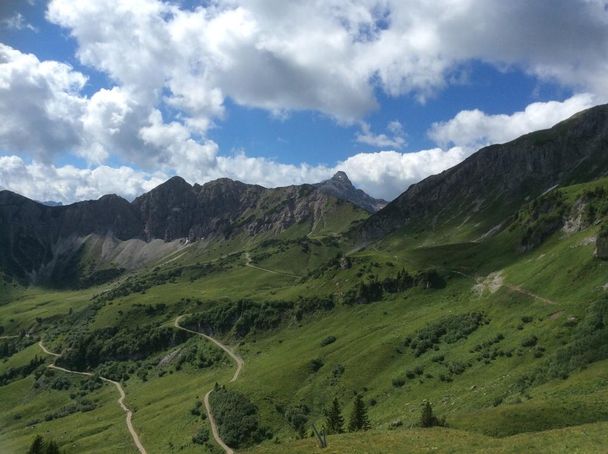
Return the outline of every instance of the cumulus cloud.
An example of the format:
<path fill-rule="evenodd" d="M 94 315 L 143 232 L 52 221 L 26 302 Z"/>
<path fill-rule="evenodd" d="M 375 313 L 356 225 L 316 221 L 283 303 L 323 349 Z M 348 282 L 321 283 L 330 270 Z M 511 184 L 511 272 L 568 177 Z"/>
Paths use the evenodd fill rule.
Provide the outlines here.
<path fill-rule="evenodd" d="M 356 134 L 355 138 L 356 142 L 372 146 L 372 147 L 385 149 L 389 148 L 400 149 L 406 145 L 405 133 L 402 125 L 398 120 L 393 120 L 386 126 L 387 133 L 374 134 L 371 130 L 370 123 L 362 122 L 360 132 Z"/>
<path fill-rule="evenodd" d="M 168 177 L 162 173 L 146 174 L 127 167 L 120 167 L 116 168 L 101 166 L 91 169 L 80 169 L 73 166 L 57 166 L 37 162 L 27 163 L 18 156 L 0 156 L 0 185 L 33 199 L 43 201 L 49 200 L 67 203 L 81 200 L 96 199 L 105 194 L 115 193 L 130 199 L 151 189 L 164 181 Z"/>
<path fill-rule="evenodd" d="M 38 29 L 25 20 L 25 17 L 20 13 L 15 13 L 14 15 L 0 19 L 0 28 L 12 30 L 22 30 L 27 29 L 37 33 Z"/>
<path fill-rule="evenodd" d="M 356 121 L 378 105 L 373 91 L 377 87 L 392 96 L 411 92 L 422 100 L 446 86 L 448 77 L 462 63 L 476 58 L 501 67 L 517 66 L 539 77 L 608 94 L 608 84 L 604 76 L 608 63 L 608 19 L 601 0 L 557 0 L 548 5 L 544 2 L 485 0 L 445 0 L 440 2 L 383 0 L 320 0 L 309 2 L 284 1 L 280 2 L 232 0 L 218 1 L 191 10 L 157 0 L 75 2 L 68 0 L 52 0 L 48 7 L 48 19 L 68 29 L 78 43 L 78 56 L 82 62 L 107 73 L 116 81 L 152 96 L 164 87 L 167 91 L 166 101 L 188 113 L 194 123 L 208 124 L 210 118 L 223 115 L 223 98 L 230 97 L 242 104 L 279 112 L 296 109 L 311 109 L 325 113 L 343 122 Z"/>
<path fill-rule="evenodd" d="M 503 114 L 495 115 L 489 115 L 477 109 L 461 111 L 454 117 L 448 121 L 434 123 L 428 133 L 430 138 L 443 147 L 454 145 L 476 149 L 489 144 L 506 142 L 532 131 L 548 128 L 580 111 L 593 106 L 596 102 L 596 98 L 590 94 L 580 94 L 572 97 L 562 102 L 538 102 L 528 105 L 524 111 L 516 112 L 510 115 Z"/>
<path fill-rule="evenodd" d="M 231 156 L 219 156 L 214 166 L 184 168 L 180 174 L 192 183 L 202 183 L 222 177 L 228 177 L 251 184 L 260 184 L 267 187 L 285 186 L 294 184 L 313 183 L 329 178 L 339 170 L 347 172 L 354 184 L 373 196 L 390 200 L 400 194 L 410 185 L 428 176 L 442 171 L 456 164 L 466 157 L 468 151 L 455 147 L 446 151 L 435 149 L 406 153 L 387 151 L 357 154 L 332 166 L 300 164 L 286 164 L 263 158 L 249 157 L 242 153 Z M 0 156 L 0 186 L 36 200 L 52 200 L 67 203 L 87 199 L 96 199 L 110 192 L 131 199 L 151 189 L 166 180 L 172 175 L 164 172 L 147 172 L 124 166 L 119 167 L 99 166 L 89 169 L 77 168 L 73 166 L 58 166 L 37 162 L 28 163 L 18 156 Z"/>
<path fill-rule="evenodd" d="M 33 54 L 26 54 L 0 43 L 0 149 L 15 152 L 26 152 L 42 160 L 49 161 L 55 154 L 76 148 L 80 144 L 82 133 L 80 120 L 86 101 L 79 93 L 87 79 L 83 74 L 74 70 L 68 65 L 54 61 L 40 61 Z"/>
<path fill-rule="evenodd" d="M 136 194 L 158 175 L 181 174 L 191 181 L 203 182 L 222 175 L 271 186 L 318 181 L 338 169 L 346 170 L 360 186 L 374 195 L 392 199 L 412 182 L 457 163 L 479 145 L 508 140 L 531 130 L 546 127 L 589 105 L 608 98 L 608 21 L 603 0 L 556 0 L 549 2 L 486 0 L 401 1 L 395 0 L 315 0 L 308 2 L 252 0 L 217 0 L 189 9 L 177 3 L 151 0 L 77 2 L 69 0 L 50 0 L 46 18 L 65 29 L 76 41 L 78 61 L 107 75 L 110 85 L 85 96 L 86 75 L 61 62 L 40 61 L 37 57 L 0 44 L 0 150 L 30 159 L 13 165 L 32 186 L 31 193 L 44 193 L 47 175 L 65 183 L 51 184 L 58 197 L 47 196 L 65 201 L 114 189 L 100 182 L 92 186 L 83 179 L 99 169 L 131 176 L 137 184 L 122 195 Z M 489 115 L 479 111 L 463 111 L 452 119 L 433 125 L 428 135 L 443 148 L 401 154 L 407 143 L 402 126 L 397 121 L 378 133 L 364 120 L 378 105 L 377 94 L 391 96 L 410 95 L 423 102 L 447 86 L 463 65 L 472 60 L 482 61 L 504 70 L 517 69 L 584 93 L 562 102 L 532 104 L 522 112 L 509 115 Z M 359 154 L 330 166 L 291 165 L 241 154 L 224 157 L 207 132 L 225 118 L 227 98 L 239 104 L 264 109 L 278 116 L 299 109 L 320 112 L 341 124 L 362 125 L 354 140 L 376 149 L 394 150 Z M 57 156 L 70 151 L 86 159 L 92 169 L 52 166 Z M 13 188 L 26 188 L 4 172 L 0 184 Z M 132 167 L 117 168 L 103 166 L 111 157 Z M 74 190 L 72 197 L 62 191 Z"/>
<path fill-rule="evenodd" d="M 456 146 L 447 150 L 437 148 L 407 153 L 401 153 L 394 151 L 385 151 L 373 153 L 360 153 L 350 157 L 336 166 L 336 170 L 344 170 L 355 184 L 366 192 L 380 198 L 391 200 L 404 191 L 411 185 L 433 174 L 438 173 L 459 163 L 470 153 L 466 150 Z"/>

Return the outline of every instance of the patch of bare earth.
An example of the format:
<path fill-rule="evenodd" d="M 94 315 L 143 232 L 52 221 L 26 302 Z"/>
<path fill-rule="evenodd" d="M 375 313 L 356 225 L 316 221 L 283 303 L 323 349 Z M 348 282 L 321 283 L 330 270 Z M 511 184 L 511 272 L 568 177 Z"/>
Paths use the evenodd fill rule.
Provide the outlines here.
<path fill-rule="evenodd" d="M 492 294 L 499 290 L 504 283 L 504 279 L 501 271 L 497 272 L 494 272 L 483 278 L 477 278 L 477 282 L 472 288 L 473 292 L 480 296 L 484 295 L 486 293 Z"/>

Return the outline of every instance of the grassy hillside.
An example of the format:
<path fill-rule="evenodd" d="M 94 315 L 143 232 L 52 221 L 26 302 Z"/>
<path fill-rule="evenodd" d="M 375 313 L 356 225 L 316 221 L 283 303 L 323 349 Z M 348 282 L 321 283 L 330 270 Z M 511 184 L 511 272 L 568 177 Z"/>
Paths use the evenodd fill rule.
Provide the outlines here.
<path fill-rule="evenodd" d="M 0 451 L 23 452 L 36 433 L 55 438 L 66 452 L 135 452 L 113 389 L 106 384 L 85 394 L 95 408 L 45 419 L 52 411 L 81 401 L 82 379 L 67 375 L 68 388 L 46 379 L 44 363 L 27 372 L 25 368 L 41 352 L 34 341 L 41 336 L 51 350 L 64 353 L 60 363 L 71 369 L 90 370 L 122 382 L 134 415 L 133 423 L 148 452 L 221 452 L 209 434 L 209 425 L 200 406 L 203 395 L 217 383 L 225 384 L 226 396 L 252 411 L 251 433 L 243 434 L 241 450 L 256 452 L 317 452 L 310 428 L 325 425 L 324 411 L 336 397 L 348 422 L 356 392 L 363 396 L 372 428 L 371 432 L 330 435 L 328 452 L 401 452 L 404 445 L 414 452 L 433 450 L 455 452 L 596 451 L 606 444 L 608 384 L 604 371 L 608 362 L 608 262 L 594 258 L 595 237 L 605 221 L 607 179 L 558 189 L 524 204 L 516 215 L 502 220 L 501 228 L 480 239 L 472 226 L 458 224 L 439 232 L 401 232 L 364 247 L 338 235 L 346 225 L 335 221 L 252 242 L 242 238 L 211 245 L 194 244 L 141 270 L 89 290 L 52 291 L 6 285 L 0 311 L 5 336 L 28 332 L 32 337 L 0 340 L 7 348 L 0 365 L 6 383 L 0 386 L 1 408 Z M 173 320 L 184 313 L 184 326 L 203 331 L 234 347 L 246 362 L 242 374 L 234 383 L 228 383 L 235 366 L 222 351 L 200 337 L 176 333 Z M 418 427 L 423 399 L 431 402 L 436 415 L 445 419 L 447 427 L 425 429 Z"/>

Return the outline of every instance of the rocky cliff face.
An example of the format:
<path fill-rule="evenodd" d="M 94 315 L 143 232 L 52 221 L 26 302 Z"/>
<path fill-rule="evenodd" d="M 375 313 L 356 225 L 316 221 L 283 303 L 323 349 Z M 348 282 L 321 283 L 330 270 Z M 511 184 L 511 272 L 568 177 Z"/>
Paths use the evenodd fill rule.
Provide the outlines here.
<path fill-rule="evenodd" d="M 139 197 L 132 204 L 140 217 L 143 227 L 143 235 L 146 240 L 160 238 L 169 241 L 178 238 L 187 238 L 191 240 L 206 239 L 210 237 L 227 238 L 241 232 L 253 235 L 263 232 L 279 233 L 297 223 L 308 222 L 312 224 L 321 216 L 330 199 L 335 198 L 318 190 L 312 185 L 293 186 L 269 189 L 256 185 L 250 185 L 224 178 L 201 185 L 196 184 L 192 186 L 179 177 L 175 177 L 151 191 Z"/>
<path fill-rule="evenodd" d="M 608 260 L 608 225 L 604 225 L 600 231 L 597 237 L 596 242 L 595 257 L 604 260 Z"/>
<path fill-rule="evenodd" d="M 506 144 L 489 146 L 480 150 L 458 165 L 437 175 L 432 176 L 414 185 L 379 212 L 368 219 L 356 234 L 365 239 L 375 238 L 404 227 L 416 229 L 433 229 L 448 223 L 453 224 L 468 221 L 477 225 L 480 234 L 493 227 L 516 210 L 524 200 L 536 197 L 554 186 L 588 181 L 608 174 L 608 104 L 584 111 L 549 129 L 528 134 Z"/>
<path fill-rule="evenodd" d="M 31 275 L 41 266 L 56 259 L 62 240 L 83 237 L 90 234 L 111 235 L 121 240 L 137 237 L 141 231 L 141 222 L 129 202 L 115 195 L 105 196 L 96 201 L 87 201 L 65 206 L 49 207 L 8 191 L 1 191 L 0 196 L 0 268 L 20 277 Z"/>
<path fill-rule="evenodd" d="M 376 199 L 370 196 L 360 189 L 355 188 L 344 171 L 338 171 L 332 178 L 319 183 L 314 186 L 322 192 L 343 200 L 346 200 L 363 209 L 371 213 L 375 213 L 387 205 L 387 201 L 380 199 Z"/>
<path fill-rule="evenodd" d="M 39 276 L 42 268 L 49 276 L 54 272 L 48 265 L 58 268 L 65 267 L 65 260 L 78 264 L 78 256 L 85 244 L 83 238 L 92 235 L 101 238 L 110 238 L 116 241 L 141 240 L 148 242 L 159 239 L 168 242 L 180 239 L 197 240 L 225 240 L 241 234 L 253 236 L 265 232 L 278 235 L 295 224 L 302 224 L 304 229 L 310 229 L 326 216 L 330 218 L 338 203 L 344 203 L 334 196 L 312 185 L 293 186 L 269 189 L 224 178 L 201 185 L 191 185 L 179 177 L 174 177 L 130 203 L 115 195 L 107 195 L 95 201 L 81 202 L 65 206 L 47 206 L 8 191 L 0 191 L 0 268 L 16 276 Z"/>

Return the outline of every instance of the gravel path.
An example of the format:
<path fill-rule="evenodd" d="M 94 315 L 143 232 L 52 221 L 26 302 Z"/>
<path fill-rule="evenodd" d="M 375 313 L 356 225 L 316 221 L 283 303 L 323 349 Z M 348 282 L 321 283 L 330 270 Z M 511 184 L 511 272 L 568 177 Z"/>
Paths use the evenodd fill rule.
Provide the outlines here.
<path fill-rule="evenodd" d="M 132 421 L 132 411 L 128 408 L 124 402 L 126 395 L 122 386 L 119 382 L 100 376 L 100 379 L 115 386 L 118 391 L 120 396 L 117 402 L 126 414 L 126 421 L 127 427 L 140 454 L 147 454 L 147 452 L 140 440 L 138 435 L 133 426 Z M 89 372 L 74 371 L 55 365 L 54 362 L 47 367 L 53 369 L 68 373 L 90 377 L 94 375 Z M 49 351 L 43 344 L 41 340 L 37 343 L 43 352 L 56 358 L 60 357 L 62 355 Z"/>
<path fill-rule="evenodd" d="M 245 364 L 242 358 L 235 353 L 230 348 L 211 336 L 183 327 L 179 324 L 180 320 L 185 315 L 181 315 L 175 319 L 174 326 L 178 329 L 200 336 L 212 342 L 227 353 L 236 364 L 237 367 L 233 376 L 229 382 L 233 382 L 237 380 Z M 211 407 L 209 400 L 209 396 L 214 389 L 210 389 L 204 396 L 204 402 L 209 422 L 211 426 L 213 436 L 215 440 L 222 448 L 226 454 L 234 454 L 234 450 L 227 445 L 221 438 Z"/>

